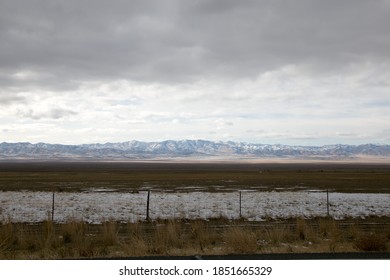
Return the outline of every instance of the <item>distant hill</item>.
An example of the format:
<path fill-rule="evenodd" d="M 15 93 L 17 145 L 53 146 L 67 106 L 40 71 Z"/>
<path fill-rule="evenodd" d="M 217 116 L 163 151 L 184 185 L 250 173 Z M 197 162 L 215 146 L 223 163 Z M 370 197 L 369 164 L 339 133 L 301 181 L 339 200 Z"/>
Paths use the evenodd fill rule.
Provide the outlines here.
<path fill-rule="evenodd" d="M 117 143 L 70 145 L 40 143 L 34 144 L 25 142 L 15 143 L 0 143 L 0 159 L 4 160 L 21 159 L 60 160 L 124 160 L 172 158 L 214 158 L 218 157 L 234 159 L 251 158 L 278 158 L 301 159 L 330 159 L 334 160 L 343 159 L 350 159 L 364 157 L 371 157 L 390 158 L 390 145 L 369 144 L 359 145 L 337 145 L 315 146 L 300 146 L 257 144 L 238 142 L 217 142 L 202 140 L 182 140 L 178 141 L 169 140 L 160 142 L 150 142 L 132 141 Z"/>

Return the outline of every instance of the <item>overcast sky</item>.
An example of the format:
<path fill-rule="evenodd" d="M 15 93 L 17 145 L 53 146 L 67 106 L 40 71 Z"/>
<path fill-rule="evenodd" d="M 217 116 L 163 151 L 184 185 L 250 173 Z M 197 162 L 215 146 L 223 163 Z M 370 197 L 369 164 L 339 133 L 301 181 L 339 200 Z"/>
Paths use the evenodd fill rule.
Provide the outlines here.
<path fill-rule="evenodd" d="M 168 0 L 151 1 L 109 0 L 0 0 L 0 142 L 18 142 L 22 141 L 72 144 L 137 140 L 150 141 L 190 139 L 227 140 L 257 143 L 276 143 L 305 145 L 379 143 L 390 144 L 390 0 L 260 0 L 256 1 Z"/>

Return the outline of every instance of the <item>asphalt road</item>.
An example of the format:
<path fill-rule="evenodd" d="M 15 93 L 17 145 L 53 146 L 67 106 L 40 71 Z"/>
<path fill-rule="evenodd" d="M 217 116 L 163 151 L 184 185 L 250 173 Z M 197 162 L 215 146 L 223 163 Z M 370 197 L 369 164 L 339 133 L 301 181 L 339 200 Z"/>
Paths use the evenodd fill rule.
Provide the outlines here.
<path fill-rule="evenodd" d="M 185 256 L 154 256 L 138 257 L 106 258 L 112 260 L 366 260 L 385 259 L 390 260 L 390 252 L 351 252 L 349 253 L 294 253 L 272 254 L 242 254 L 220 255 L 207 255 Z"/>

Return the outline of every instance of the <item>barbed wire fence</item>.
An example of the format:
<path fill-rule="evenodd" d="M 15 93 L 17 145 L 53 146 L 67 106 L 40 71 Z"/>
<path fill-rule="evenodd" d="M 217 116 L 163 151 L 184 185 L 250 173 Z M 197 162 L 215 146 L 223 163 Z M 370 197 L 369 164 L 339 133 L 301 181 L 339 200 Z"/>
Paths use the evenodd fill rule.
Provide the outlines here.
<path fill-rule="evenodd" d="M 261 221 L 267 219 L 284 219 L 300 217 L 304 218 L 325 217 L 331 217 L 339 219 L 345 217 L 386 216 L 390 216 L 390 194 L 333 193 L 329 191 L 277 191 L 266 192 L 241 190 L 233 192 L 167 192 L 147 190 L 136 192 L 116 192 L 112 191 L 96 192 L 59 192 L 53 189 L 53 192 L 0 192 L 0 214 L 2 221 L 29 222 L 33 223 L 48 220 L 58 223 L 62 223 L 72 220 L 82 220 L 89 223 L 99 223 L 109 220 L 128 222 L 148 221 L 162 219 L 210 219 L 214 218 L 243 219 L 254 221 Z"/>

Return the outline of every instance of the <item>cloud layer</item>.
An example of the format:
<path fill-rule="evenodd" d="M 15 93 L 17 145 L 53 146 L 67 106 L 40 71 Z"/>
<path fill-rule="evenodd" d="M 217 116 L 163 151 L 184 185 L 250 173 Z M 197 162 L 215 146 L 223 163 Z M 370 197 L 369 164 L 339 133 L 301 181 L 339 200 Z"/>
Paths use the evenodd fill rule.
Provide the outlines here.
<path fill-rule="evenodd" d="M 72 1 L 24 0 L 0 1 L 0 141 L 16 141 L 78 143 L 112 141 L 198 138 L 266 143 L 307 144 L 390 142 L 390 30 L 390 0 L 298 1 L 187 1 L 177 0 L 155 1 L 92 0 Z"/>

